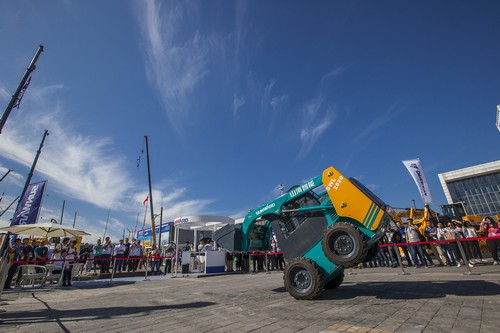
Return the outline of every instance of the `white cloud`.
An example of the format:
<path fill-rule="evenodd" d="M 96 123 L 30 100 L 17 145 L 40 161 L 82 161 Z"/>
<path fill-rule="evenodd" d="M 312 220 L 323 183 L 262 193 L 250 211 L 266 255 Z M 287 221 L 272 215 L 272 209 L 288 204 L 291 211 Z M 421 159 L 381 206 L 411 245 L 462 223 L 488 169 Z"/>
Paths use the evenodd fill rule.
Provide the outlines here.
<path fill-rule="evenodd" d="M 367 121 L 369 125 L 365 127 L 362 131 L 360 131 L 358 135 L 353 138 L 352 143 L 354 145 L 358 145 L 362 142 L 364 142 L 381 128 L 391 121 L 398 115 L 398 111 L 396 105 L 392 105 L 386 112 L 382 113 L 376 113 L 378 116 L 373 119 L 365 119 L 364 125 Z"/>
<path fill-rule="evenodd" d="M 194 89 L 207 73 L 208 54 L 211 47 L 209 38 L 205 38 L 198 30 L 190 34 L 183 27 L 186 12 L 183 7 L 183 3 L 171 2 L 147 1 L 140 20 L 139 19 L 145 40 L 146 73 L 149 81 L 158 91 L 168 118 L 171 124 L 178 134 L 182 135 L 184 127 L 189 123 L 191 99 Z M 180 35 L 188 36 L 181 40 Z"/>
<path fill-rule="evenodd" d="M 243 96 L 238 96 L 235 94 L 233 98 L 233 116 L 236 116 L 238 112 L 238 111 L 246 102 Z"/>
<path fill-rule="evenodd" d="M 123 194 L 130 185 L 128 174 L 122 169 L 123 158 L 112 153 L 112 140 L 108 138 L 100 138 L 86 137 L 74 133 L 67 125 L 63 126 L 60 122 L 61 114 L 57 112 L 34 116 L 37 118 L 21 122 L 12 121 L 10 125 L 4 132 L 0 141 L 0 150 L 2 156 L 30 168 L 42 137 L 43 128 L 50 128 L 49 135 L 46 139 L 36 167 L 37 178 L 44 177 L 49 180 L 49 186 L 61 194 L 70 196 L 76 199 L 91 203 L 99 207 L 106 208 L 120 203 Z M 26 117 L 32 117 L 26 113 Z M 35 124 L 35 129 L 31 128 Z"/>
<path fill-rule="evenodd" d="M 303 112 L 303 125 L 300 131 L 299 136 L 302 144 L 298 156 L 300 158 L 305 156 L 309 153 L 323 133 L 329 129 L 333 122 L 334 116 L 333 108 L 323 106 L 325 100 L 320 96 L 313 99 L 303 107 L 302 114 Z"/>

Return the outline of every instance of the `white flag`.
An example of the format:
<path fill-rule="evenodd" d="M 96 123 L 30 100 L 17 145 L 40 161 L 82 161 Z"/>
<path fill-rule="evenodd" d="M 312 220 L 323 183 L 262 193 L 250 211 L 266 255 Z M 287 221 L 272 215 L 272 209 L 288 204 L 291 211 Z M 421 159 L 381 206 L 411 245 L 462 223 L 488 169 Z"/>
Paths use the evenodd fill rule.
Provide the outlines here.
<path fill-rule="evenodd" d="M 500 105 L 497 105 L 497 110 L 496 125 L 498 130 L 500 131 Z"/>
<path fill-rule="evenodd" d="M 432 200 L 427 182 L 422 168 L 420 164 L 420 159 L 414 159 L 412 160 L 406 160 L 402 161 L 406 167 L 413 178 L 419 190 L 424 203 L 425 204 L 431 204 Z"/>

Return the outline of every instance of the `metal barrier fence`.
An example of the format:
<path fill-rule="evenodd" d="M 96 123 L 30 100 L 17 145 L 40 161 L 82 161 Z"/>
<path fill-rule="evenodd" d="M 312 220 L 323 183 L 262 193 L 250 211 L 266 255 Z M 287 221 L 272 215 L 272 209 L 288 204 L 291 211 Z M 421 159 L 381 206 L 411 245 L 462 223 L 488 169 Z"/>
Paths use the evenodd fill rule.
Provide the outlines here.
<path fill-rule="evenodd" d="M 467 272 L 462 273 L 465 275 L 475 275 L 480 273 L 473 273 L 471 269 L 470 260 L 464 249 L 463 244 L 465 242 L 480 241 L 485 240 L 500 240 L 500 236 L 493 237 L 482 237 L 466 238 L 456 237 L 455 239 L 445 240 L 440 240 L 421 242 L 392 243 L 388 244 L 381 244 L 380 247 L 383 248 L 388 248 L 393 247 L 394 251 L 396 254 L 399 266 L 401 270 L 399 274 L 409 274 L 404 271 L 404 263 L 403 265 L 401 254 L 398 247 L 403 247 L 417 245 L 435 245 L 455 243 L 457 244 L 461 257 L 464 262 L 464 266 L 467 268 Z M 435 252 L 436 257 L 439 255 Z M 460 258 L 456 258 L 457 262 Z"/>

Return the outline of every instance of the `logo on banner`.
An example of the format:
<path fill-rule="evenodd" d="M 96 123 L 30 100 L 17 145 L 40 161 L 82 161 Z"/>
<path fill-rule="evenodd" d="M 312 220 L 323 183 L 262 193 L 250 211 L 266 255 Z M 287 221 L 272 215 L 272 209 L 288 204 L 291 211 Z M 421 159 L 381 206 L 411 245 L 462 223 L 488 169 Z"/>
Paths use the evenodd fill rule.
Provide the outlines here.
<path fill-rule="evenodd" d="M 174 224 L 177 225 L 183 223 L 188 223 L 189 221 L 190 220 L 186 217 L 179 217 L 181 218 L 177 218 L 174 220 Z"/>
<path fill-rule="evenodd" d="M 29 185 L 20 202 L 12 220 L 11 226 L 16 225 L 34 224 L 37 220 L 43 197 L 43 193 L 45 188 L 46 181 L 42 182 L 36 183 Z"/>
<path fill-rule="evenodd" d="M 410 173 L 416 184 L 418 188 L 425 205 L 426 204 L 432 203 L 432 197 L 431 199 L 429 188 L 424 174 L 422 169 L 420 165 L 420 161 L 421 160 L 417 159 L 412 160 L 402 161 L 405 166 Z"/>

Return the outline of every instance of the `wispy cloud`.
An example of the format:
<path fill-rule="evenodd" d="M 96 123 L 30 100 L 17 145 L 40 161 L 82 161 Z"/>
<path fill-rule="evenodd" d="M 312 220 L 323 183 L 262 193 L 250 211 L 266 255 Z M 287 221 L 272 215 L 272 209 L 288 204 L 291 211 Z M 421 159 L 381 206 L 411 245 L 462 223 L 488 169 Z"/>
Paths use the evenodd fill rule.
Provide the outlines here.
<path fill-rule="evenodd" d="M 335 116 L 334 110 L 332 107 L 326 106 L 323 97 L 320 96 L 312 100 L 304 106 L 302 110 L 303 120 L 303 124 L 300 133 L 301 147 L 297 158 L 301 158 L 305 156 L 309 153 L 323 133 L 328 130 L 333 123 Z"/>
<path fill-rule="evenodd" d="M 349 70 L 350 66 L 348 65 L 346 66 L 337 66 L 329 72 L 323 76 L 320 82 L 321 84 L 325 84 L 327 82 L 331 80 L 335 80 L 336 79 L 342 74 L 348 70 Z"/>
<path fill-rule="evenodd" d="M 307 155 L 313 148 L 322 135 L 329 129 L 335 120 L 337 112 L 336 113 L 335 103 L 329 100 L 330 98 L 326 92 L 332 89 L 327 87 L 336 81 L 341 74 L 349 70 L 350 66 L 337 66 L 321 77 L 318 83 L 318 86 L 315 93 L 315 97 L 308 101 L 302 108 L 302 126 L 299 133 L 301 143 L 301 147 L 299 151 L 298 158 L 301 158 Z"/>
<path fill-rule="evenodd" d="M 142 187 L 133 182 L 126 165 L 125 157 L 115 150 L 115 144 L 112 138 L 108 137 L 89 136 L 78 134 L 78 129 L 73 127 L 67 119 L 67 115 L 60 106 L 56 95 L 64 89 L 64 85 L 53 85 L 45 87 L 30 86 L 29 94 L 24 97 L 22 108 L 12 113 L 0 138 L 0 154 L 3 158 L 30 168 L 43 135 L 45 129 L 49 129 L 49 135 L 46 139 L 36 169 L 34 180 L 48 179 L 48 192 L 57 193 L 68 200 L 86 203 L 96 207 L 107 209 L 111 207 L 114 212 L 135 213 L 142 210 L 142 203 L 147 194 Z M 170 220 L 187 212 L 194 214 L 203 212 L 214 201 L 210 199 L 186 199 L 189 190 L 173 180 L 159 180 L 153 193 L 156 205 L 154 211 L 159 211 L 162 201 L 165 208 L 164 220 Z M 93 234 L 88 240 L 93 241 L 102 236 L 106 215 L 102 219 L 89 221 L 86 217 L 78 215 L 77 223 L 84 223 L 85 229 Z M 124 215 L 110 217 L 107 233 L 116 235 L 124 229 L 134 227 L 122 219 Z M 7 180 L 3 180 L 18 188 L 24 184 L 25 176 L 12 171 Z M 45 222 L 60 215 L 46 202 L 42 211 L 41 217 Z M 5 164 L 0 169 L 2 176 L 8 170 Z M 9 195 L 6 199 L 12 200 L 16 196 Z"/>
<path fill-rule="evenodd" d="M 233 116 L 235 116 L 238 114 L 238 110 L 246 103 L 245 99 L 243 96 L 239 96 L 235 94 L 234 93 L 233 102 Z"/>
<path fill-rule="evenodd" d="M 170 2 L 148 1 L 143 3 L 144 7 L 141 13 L 140 21 L 145 43 L 146 71 L 148 79 L 160 95 L 165 111 L 172 126 L 178 134 L 182 135 L 184 127 L 188 124 L 191 114 L 190 108 L 193 92 L 198 83 L 203 79 L 207 72 L 208 53 L 211 48 L 209 38 L 205 38 L 199 31 L 195 30 L 191 33 L 186 32 L 185 19 L 188 11 L 184 7 L 184 2 Z M 186 36 L 182 39 L 178 36 Z"/>
<path fill-rule="evenodd" d="M 51 113 L 37 114 L 24 114 L 24 122 L 13 119 L 2 135 L 0 142 L 0 151 L 2 156 L 27 167 L 31 165 L 45 129 L 50 129 L 37 165 L 38 178 L 43 177 L 49 179 L 49 186 L 56 189 L 60 193 L 92 204 L 98 207 L 106 208 L 120 203 L 123 191 L 127 191 L 130 182 L 127 172 L 122 168 L 123 158 L 112 152 L 112 140 L 108 138 L 96 138 L 79 135 L 65 124 L 61 123 L 61 111 L 56 111 Z"/>
<path fill-rule="evenodd" d="M 368 123 L 368 126 L 364 127 L 353 139 L 352 142 L 353 145 L 357 145 L 366 140 L 376 133 L 379 129 L 383 127 L 395 118 L 399 114 L 398 109 L 396 103 L 389 108 L 389 109 L 382 113 L 378 114 L 378 116 L 373 119 L 366 119 L 362 124 Z"/>

